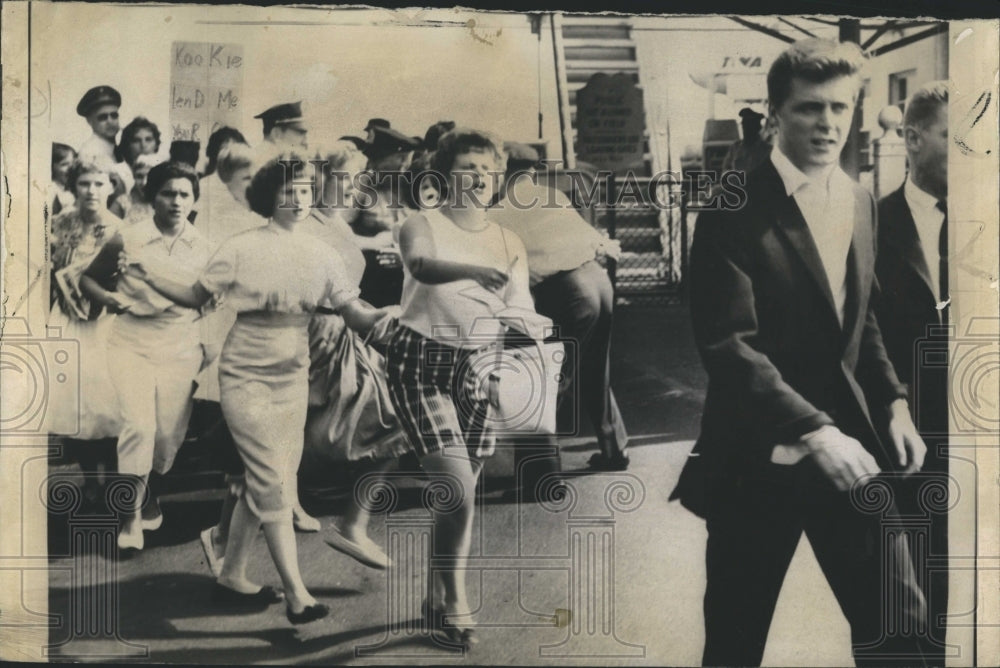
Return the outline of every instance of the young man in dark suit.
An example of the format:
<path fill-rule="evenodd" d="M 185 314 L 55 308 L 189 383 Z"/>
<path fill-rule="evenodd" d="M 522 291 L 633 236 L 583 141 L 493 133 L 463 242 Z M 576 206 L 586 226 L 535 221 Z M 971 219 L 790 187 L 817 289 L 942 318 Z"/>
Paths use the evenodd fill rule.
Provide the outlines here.
<path fill-rule="evenodd" d="M 700 437 L 673 496 L 708 520 L 704 665 L 759 665 L 785 573 L 803 531 L 851 627 L 853 653 L 858 664 L 923 664 L 921 649 L 910 628 L 924 615 L 925 601 L 914 576 L 905 540 L 886 528 L 895 512 L 878 475 L 883 471 L 919 471 L 926 449 L 910 418 L 905 394 L 886 355 L 871 306 L 875 283 L 875 201 L 839 168 L 839 156 L 848 136 L 860 87 L 864 56 L 856 45 L 811 38 L 794 44 L 777 58 L 768 73 L 769 106 L 778 131 L 771 158 L 746 176 L 745 199 L 737 209 L 702 212 L 697 223 L 691 255 L 691 308 L 696 341 L 709 378 Z"/>
<path fill-rule="evenodd" d="M 878 252 L 875 269 L 882 293 L 875 309 L 885 348 L 899 378 L 907 387 L 914 421 L 929 449 L 920 475 L 897 481 L 896 496 L 901 512 L 923 524 L 929 538 L 928 549 L 914 555 L 916 568 L 925 587 L 929 611 L 929 627 L 935 663 L 943 663 L 948 593 L 947 568 L 929 568 L 930 562 L 945 562 L 948 554 L 947 507 L 949 503 L 947 444 L 948 423 L 947 366 L 948 345 L 947 228 L 946 199 L 947 195 L 948 93 L 946 81 L 933 81 L 918 89 L 907 102 L 903 130 L 909 167 L 906 183 L 878 203 Z"/>

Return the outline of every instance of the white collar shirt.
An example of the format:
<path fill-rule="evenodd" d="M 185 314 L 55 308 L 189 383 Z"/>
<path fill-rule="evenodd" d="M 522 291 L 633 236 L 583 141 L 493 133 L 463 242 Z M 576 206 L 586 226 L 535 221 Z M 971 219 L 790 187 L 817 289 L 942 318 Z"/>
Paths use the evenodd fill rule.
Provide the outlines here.
<path fill-rule="evenodd" d="M 838 165 L 833 165 L 829 171 L 817 177 L 810 177 L 797 168 L 776 145 L 771 153 L 771 159 L 785 187 L 786 194 L 794 198 L 805 220 L 819 254 L 833 297 L 839 322 L 843 324 L 847 290 L 847 261 L 854 228 L 854 205 L 853 182 Z"/>
<path fill-rule="evenodd" d="M 932 291 L 936 301 L 940 301 L 940 259 L 939 243 L 941 227 L 944 222 L 945 216 L 944 212 L 937 208 L 938 199 L 932 195 L 922 190 L 908 177 L 904 186 L 904 197 L 909 208 L 915 224 L 920 244 L 929 273 Z"/>
<path fill-rule="evenodd" d="M 106 158 L 114 160 L 115 144 L 100 136 L 95 133 L 82 143 L 78 152 L 80 159 Z"/>
<path fill-rule="evenodd" d="M 208 239 L 186 220 L 179 234 L 171 238 L 163 236 L 151 217 L 121 230 L 123 250 L 129 261 L 140 263 L 153 274 L 165 277 L 183 285 L 190 285 L 195 282 L 210 258 L 212 247 Z M 156 292 L 142 279 L 123 274 L 118 278 L 118 289 L 131 303 L 130 314 L 141 317 L 157 316 L 167 320 L 193 322 L 198 316 L 198 311 L 178 305 Z"/>

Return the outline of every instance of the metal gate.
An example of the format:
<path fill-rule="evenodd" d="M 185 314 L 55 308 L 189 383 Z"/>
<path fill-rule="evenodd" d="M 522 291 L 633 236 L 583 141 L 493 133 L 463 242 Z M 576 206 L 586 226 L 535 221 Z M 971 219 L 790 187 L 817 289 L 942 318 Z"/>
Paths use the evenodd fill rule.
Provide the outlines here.
<path fill-rule="evenodd" d="M 609 206 L 621 191 L 609 192 L 606 179 L 598 183 L 600 204 L 584 214 L 595 226 L 622 242 L 622 258 L 612 273 L 616 290 L 616 302 L 618 306 L 672 303 L 680 298 L 685 236 L 681 211 L 652 205 L 648 196 L 622 198 L 612 215 Z M 623 73 L 641 87 L 641 81 L 635 43 L 631 36 L 632 27 L 627 19 L 557 15 L 553 24 L 557 58 L 557 72 L 562 92 L 563 118 L 570 120 L 563 140 L 576 151 L 576 96 L 594 74 L 601 72 L 609 74 Z M 667 165 L 658 165 L 656 156 L 649 148 L 649 130 L 647 126 L 644 159 L 631 170 L 630 177 L 640 193 L 647 194 L 655 171 L 667 169 Z M 596 176 L 596 171 L 583 163 L 577 163 L 569 169 Z M 620 183 L 627 177 L 619 176 Z"/>

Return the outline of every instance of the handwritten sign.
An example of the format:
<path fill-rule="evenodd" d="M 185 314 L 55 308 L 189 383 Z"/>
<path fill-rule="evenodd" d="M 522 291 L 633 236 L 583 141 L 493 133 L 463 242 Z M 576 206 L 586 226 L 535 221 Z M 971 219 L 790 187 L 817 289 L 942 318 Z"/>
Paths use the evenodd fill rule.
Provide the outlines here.
<path fill-rule="evenodd" d="M 622 170 L 642 162 L 645 122 L 642 90 L 636 87 L 630 77 L 620 73 L 612 76 L 597 72 L 577 94 L 577 155 L 579 160 L 589 162 L 602 169 Z"/>
<path fill-rule="evenodd" d="M 223 126 L 239 127 L 242 119 L 242 93 L 244 62 L 242 45 L 234 44 L 191 42 L 173 42 L 171 52 L 170 118 L 173 140 L 199 141 L 203 146 L 212 132 Z"/>

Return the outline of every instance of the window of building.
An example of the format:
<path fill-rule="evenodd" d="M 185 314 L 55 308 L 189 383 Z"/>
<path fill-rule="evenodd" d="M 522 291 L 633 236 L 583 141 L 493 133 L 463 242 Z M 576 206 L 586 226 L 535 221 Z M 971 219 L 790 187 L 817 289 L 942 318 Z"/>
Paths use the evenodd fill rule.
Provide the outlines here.
<path fill-rule="evenodd" d="M 907 98 L 912 87 L 911 84 L 916 76 L 916 69 L 912 69 L 895 73 L 889 75 L 889 104 L 898 106 L 902 112 Z"/>

